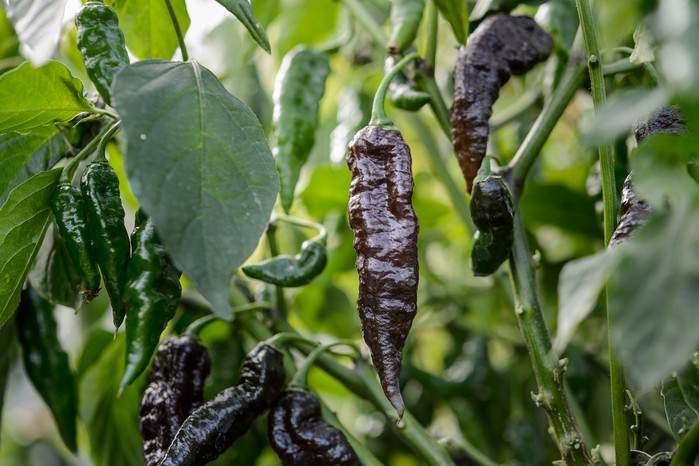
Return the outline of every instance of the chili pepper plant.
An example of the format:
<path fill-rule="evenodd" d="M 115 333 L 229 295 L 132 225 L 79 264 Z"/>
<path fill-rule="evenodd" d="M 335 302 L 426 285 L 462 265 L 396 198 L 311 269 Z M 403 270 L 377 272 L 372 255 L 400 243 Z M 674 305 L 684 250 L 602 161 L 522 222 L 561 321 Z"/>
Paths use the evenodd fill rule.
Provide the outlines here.
<path fill-rule="evenodd" d="M 522 0 L 74 0 L 6 0 L 0 12 L 0 465 L 361 465 L 690 466 L 699 464 L 699 6 L 696 1 Z"/>

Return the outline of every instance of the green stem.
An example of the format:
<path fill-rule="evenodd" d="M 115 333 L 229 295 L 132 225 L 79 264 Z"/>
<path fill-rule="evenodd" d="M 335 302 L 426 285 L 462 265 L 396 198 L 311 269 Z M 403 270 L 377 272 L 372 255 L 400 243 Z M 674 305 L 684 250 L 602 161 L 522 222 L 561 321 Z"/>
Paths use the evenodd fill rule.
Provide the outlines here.
<path fill-rule="evenodd" d="M 508 124 L 519 117 L 530 109 L 541 97 L 541 91 L 538 89 L 531 89 L 522 95 L 512 104 L 502 111 L 496 114 L 491 118 L 489 123 L 490 131 L 493 132 L 502 127 Z"/>
<path fill-rule="evenodd" d="M 270 223 L 266 231 L 266 235 L 270 250 L 270 255 L 273 257 L 278 255 L 279 251 L 275 234 L 277 227 L 272 223 Z M 282 316 L 287 317 L 287 307 L 283 287 L 274 285 L 275 290 L 276 306 L 277 310 Z"/>
<path fill-rule="evenodd" d="M 71 181 L 80 162 L 92 153 L 95 149 L 107 135 L 112 135 L 116 130 L 113 128 L 118 125 L 118 122 L 109 127 L 105 128 L 93 139 L 77 154 L 76 154 L 64 168 L 61 174 L 61 181 Z"/>
<path fill-rule="evenodd" d="M 693 466 L 696 458 L 699 457 L 699 421 L 695 421 L 694 423 L 687 433 L 682 437 L 671 461 L 670 466 Z"/>
<path fill-rule="evenodd" d="M 432 0 L 427 2 L 426 8 L 426 23 L 427 27 L 426 36 L 426 44 L 424 56 L 425 65 L 429 70 L 434 70 L 436 62 L 436 55 L 438 32 L 438 14 L 436 6 Z"/>
<path fill-rule="evenodd" d="M 308 373 L 313 366 L 317 364 L 319 357 L 326 353 L 331 349 L 337 346 L 350 346 L 356 354 L 360 354 L 360 350 L 355 343 L 349 340 L 341 340 L 318 346 L 309 354 L 287 386 L 289 388 L 297 388 L 303 390 L 307 390 L 308 388 L 307 381 Z"/>
<path fill-rule="evenodd" d="M 443 98 L 440 90 L 434 78 L 430 73 L 430 70 L 425 70 L 424 67 L 418 67 L 417 72 L 415 76 L 415 80 L 419 87 L 430 94 L 430 105 L 440 127 L 447 138 L 451 141 L 451 131 L 449 110 Z"/>
<path fill-rule="evenodd" d="M 388 39 L 380 25 L 376 21 L 372 15 L 362 4 L 360 0 L 342 0 L 343 5 L 347 8 L 354 17 L 366 30 L 372 37 L 376 43 L 381 45 L 382 49 L 384 49 Z"/>
<path fill-rule="evenodd" d="M 187 328 L 185 329 L 184 334 L 189 335 L 196 336 L 207 326 L 211 323 L 221 320 L 218 316 L 211 314 L 202 317 L 189 324 Z M 248 314 L 270 309 L 270 303 L 260 301 L 262 302 L 257 302 L 234 306 L 233 309 L 233 314 L 239 316 L 243 314 Z"/>
<path fill-rule="evenodd" d="M 539 391 L 534 397 L 535 403 L 546 411 L 554 438 L 561 454 L 564 465 L 571 466 L 591 465 L 592 461 L 574 416 L 567 401 L 563 377 L 564 371 L 552 347 L 550 337 L 539 302 L 536 286 L 536 279 L 531 257 L 526 240 L 526 235 L 519 211 L 515 212 L 513 249 L 510 259 L 510 268 L 516 302 L 516 316 L 532 362 Z"/>
<path fill-rule="evenodd" d="M 315 230 L 319 232 L 316 238 L 320 241 L 325 242 L 327 235 L 327 231 L 325 227 L 321 224 L 289 216 L 283 215 L 277 215 L 272 218 L 272 223 L 279 221 L 287 223 L 293 225 L 306 228 L 310 228 Z"/>
<path fill-rule="evenodd" d="M 369 122 L 369 126 L 378 126 L 386 128 L 392 128 L 394 123 L 386 116 L 384 106 L 385 96 L 391 81 L 409 62 L 420 58 L 419 53 L 411 53 L 406 56 L 396 63 L 394 67 L 385 74 L 375 94 L 372 107 L 371 118 Z"/>
<path fill-rule="evenodd" d="M 625 409 L 625 394 L 626 390 L 623 369 L 616 353 L 612 338 L 613 322 L 610 301 L 609 290 L 607 289 L 606 297 L 607 309 L 607 320 L 611 391 L 612 413 L 616 462 L 616 466 L 630 466 L 630 450 L 629 427 Z M 605 82 L 602 70 L 596 30 L 588 0 L 575 0 L 584 40 L 593 99 L 595 108 L 599 108 L 606 100 Z M 604 212 L 604 241 L 607 246 L 616 226 L 617 206 L 616 188 L 614 176 L 614 146 L 610 142 L 599 146 L 599 152 Z"/>
<path fill-rule="evenodd" d="M 172 23 L 174 28 L 181 51 L 183 60 L 188 62 L 189 58 L 186 46 L 184 41 L 184 37 L 180 26 L 174 9 L 172 5 L 171 0 L 164 0 Z"/>
<path fill-rule="evenodd" d="M 96 157 L 97 160 L 106 160 L 106 147 L 109 142 L 116 132 L 120 129 L 121 121 L 117 121 L 111 126 L 101 139 L 97 148 L 97 152 Z"/>

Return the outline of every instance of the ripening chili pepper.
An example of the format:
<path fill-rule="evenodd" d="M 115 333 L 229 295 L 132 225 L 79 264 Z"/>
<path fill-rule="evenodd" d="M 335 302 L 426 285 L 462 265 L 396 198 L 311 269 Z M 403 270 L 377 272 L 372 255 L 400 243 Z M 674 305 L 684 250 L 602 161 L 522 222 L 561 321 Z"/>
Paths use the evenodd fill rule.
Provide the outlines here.
<path fill-rule="evenodd" d="M 391 3 L 390 18 L 390 26 L 391 34 L 387 44 L 387 52 L 397 54 L 402 52 L 413 43 L 416 36 L 425 6 L 425 0 L 395 0 Z"/>
<path fill-rule="evenodd" d="M 127 270 L 127 280 L 123 296 L 123 304 L 126 315 L 126 363 L 120 387 L 130 385 L 146 368 L 158 344 L 161 334 L 176 312 L 181 294 L 180 273 L 173 264 L 165 248 L 160 241 L 158 234 L 150 218 L 146 218 L 134 230 L 131 237 L 133 251 Z"/>
<path fill-rule="evenodd" d="M 638 144 L 642 143 L 647 137 L 656 134 L 667 134 L 686 135 L 688 132 L 682 116 L 676 107 L 663 107 L 653 114 L 645 121 L 639 124 L 635 129 L 635 137 Z"/>
<path fill-rule="evenodd" d="M 279 255 L 256 264 L 245 265 L 241 269 L 248 277 L 256 279 L 272 284 L 284 287 L 297 287 L 306 285 L 322 272 L 327 262 L 326 237 L 324 232 L 316 237 L 303 242 L 299 253 L 294 256 L 286 255 Z"/>
<path fill-rule="evenodd" d="M 129 237 L 124 224 L 124 210 L 120 198 L 118 177 L 109 164 L 105 161 L 90 163 L 81 177 L 81 189 L 87 212 L 88 225 L 92 239 L 93 252 L 103 277 L 105 287 L 109 295 L 112 308 L 114 326 L 118 328 L 124 320 L 124 309 L 122 303 L 122 296 L 126 281 L 127 268 L 130 252 Z"/>
<path fill-rule="evenodd" d="M 489 131 L 488 121 L 492 113 L 492 107 L 499 94 L 499 90 L 509 79 L 511 75 L 522 75 L 547 58 L 551 52 L 553 45 L 553 38 L 538 26 L 532 18 L 524 16 L 510 16 L 506 14 L 495 14 L 485 19 L 468 39 L 468 44 L 460 49 L 453 73 L 454 89 L 454 99 L 450 115 L 452 140 L 459 163 L 466 181 L 468 193 L 471 193 L 474 179 L 485 155 Z"/>
<path fill-rule="evenodd" d="M 319 401 L 315 396 L 306 391 L 294 389 L 284 391 L 271 408 L 268 420 L 268 437 L 270 445 L 280 459 L 282 466 L 361 466 L 360 461 L 343 433 L 323 420 Z"/>
<path fill-rule="evenodd" d="M 404 73 L 398 73 L 393 79 L 389 85 L 388 94 L 389 101 L 398 108 L 409 111 L 417 111 L 430 101 L 430 94 L 419 89 L 416 83 L 412 82 Z M 385 72 L 387 72 L 395 66 L 395 61 L 392 56 L 387 56 L 385 60 Z"/>
<path fill-rule="evenodd" d="M 54 214 L 59 231 L 66 245 L 66 249 L 82 280 L 81 289 L 84 301 L 88 302 L 98 295 L 100 288 L 100 275 L 92 249 L 85 205 L 80 189 L 66 181 L 59 184 L 54 191 L 51 201 L 51 207 Z"/>
<path fill-rule="evenodd" d="M 358 132 L 348 147 L 347 160 L 352 176 L 348 209 L 350 225 L 354 232 L 354 245 L 357 255 L 356 265 L 359 277 L 359 291 L 357 305 L 364 339 L 368 346 L 384 392 L 401 417 L 405 411 L 399 385 L 403 348 L 417 308 L 418 265 L 417 249 L 418 221 L 412 206 L 413 183 L 410 150 L 399 132 L 386 117 L 383 111 L 383 103 L 388 84 L 395 74 L 410 60 L 416 58 L 417 54 L 411 54 L 402 60 L 384 78 L 376 93 L 371 120 L 368 126 Z"/>
<path fill-rule="evenodd" d="M 200 466 L 209 463 L 220 455 L 248 430 L 255 419 L 266 411 L 281 392 L 285 381 L 285 376 L 282 352 L 264 343 L 260 343 L 244 358 L 238 385 L 224 390 L 193 412 L 183 423 L 159 465 L 164 466 Z"/>
<path fill-rule="evenodd" d="M 283 209 L 288 213 L 292 205 L 295 188 L 299 178 L 301 169 L 308 158 L 315 142 L 315 131 L 318 124 L 320 102 L 324 93 L 326 80 L 330 70 L 327 54 L 315 51 L 302 46 L 291 49 L 284 58 L 276 79 L 273 94 L 274 109 L 273 114 L 274 138 L 273 151 L 280 177 L 280 197 Z"/>
<path fill-rule="evenodd" d="M 491 171 L 489 161 L 485 160 L 475 179 L 470 204 L 470 209 L 473 220 L 478 230 L 474 238 L 471 256 L 471 268 L 476 276 L 486 276 L 494 273 L 505 260 L 509 257 L 514 235 L 513 230 L 514 208 L 509 190 L 502 178 Z"/>
<path fill-rule="evenodd" d="M 140 407 L 140 430 L 144 443 L 143 447 L 146 466 L 155 466 L 160 462 L 178 430 L 187 417 L 203 404 L 203 392 L 205 380 L 210 370 L 210 361 L 207 349 L 195 338 L 188 335 L 170 339 L 161 345 L 155 356 L 149 378 L 149 384 L 146 388 L 142 397 Z"/>
<path fill-rule="evenodd" d="M 66 446 L 73 452 L 77 452 L 76 422 L 78 399 L 77 383 L 69 365 L 68 356 L 61 346 L 57 334 L 57 326 L 53 313 L 53 305 L 41 298 L 35 290 L 28 288 L 22 292 L 20 304 L 18 308 L 16 321 L 18 338 L 21 345 L 25 370 L 30 380 L 50 409 L 56 422 L 60 434 Z"/>
<path fill-rule="evenodd" d="M 81 9 L 76 16 L 77 36 L 77 45 L 82 55 L 88 75 L 98 91 L 108 105 L 110 101 L 110 87 L 115 74 L 130 62 L 125 46 L 124 36 L 119 27 L 118 17 L 115 11 L 105 4 L 100 2 L 88 1 Z"/>

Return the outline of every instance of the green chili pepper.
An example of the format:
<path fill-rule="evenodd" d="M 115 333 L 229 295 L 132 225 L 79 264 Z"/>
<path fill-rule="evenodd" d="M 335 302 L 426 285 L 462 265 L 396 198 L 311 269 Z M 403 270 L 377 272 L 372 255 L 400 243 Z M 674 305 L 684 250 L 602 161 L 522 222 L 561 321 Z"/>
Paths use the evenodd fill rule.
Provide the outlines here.
<path fill-rule="evenodd" d="M 135 228 L 131 237 L 133 252 L 127 271 L 127 282 L 123 297 L 123 303 L 126 315 L 126 357 L 125 370 L 120 385 L 121 389 L 131 384 L 146 368 L 159 343 L 160 335 L 176 312 L 181 294 L 180 273 L 173 264 L 165 248 L 160 241 L 156 230 L 151 220 L 146 218 Z"/>
<path fill-rule="evenodd" d="M 325 235 L 321 234 L 314 238 L 303 242 L 300 253 L 294 256 L 286 255 L 279 255 L 256 264 L 244 265 L 241 269 L 248 277 L 256 279 L 272 284 L 285 287 L 296 287 L 306 285 L 322 272 L 327 262 L 326 241 Z"/>
<path fill-rule="evenodd" d="M 512 245 L 513 235 L 514 208 L 509 191 L 502 178 L 491 171 L 489 160 L 485 159 L 474 181 L 470 207 L 471 212 L 474 223 L 479 230 L 475 236 L 471 256 L 471 268 L 476 276 L 486 276 L 494 273 L 503 262 L 509 257 Z"/>
<path fill-rule="evenodd" d="M 87 210 L 88 227 L 92 236 L 93 251 L 103 277 L 105 286 L 109 295 L 112 307 L 114 325 L 118 328 L 123 321 L 125 312 L 122 305 L 122 296 L 126 281 L 127 266 L 130 252 L 129 237 L 124 224 L 124 212 L 119 192 L 119 183 L 117 175 L 107 161 L 91 163 L 86 169 L 81 179 L 81 189 Z"/>
<path fill-rule="evenodd" d="M 118 18 L 115 11 L 103 3 L 94 2 L 90 1 L 83 6 L 76 16 L 77 36 L 77 44 L 82 56 L 89 77 L 106 103 L 110 104 L 110 88 L 114 75 L 125 66 L 129 64 L 129 58 L 125 46 L 124 36 L 119 27 Z"/>
<path fill-rule="evenodd" d="M 400 53 L 410 46 L 415 39 L 425 6 L 425 0 L 393 0 L 390 13 L 390 23 L 391 35 L 387 44 L 387 49 L 389 53 Z"/>
<path fill-rule="evenodd" d="M 100 288 L 100 276 L 92 249 L 85 205 L 81 191 L 69 182 L 64 182 L 58 185 L 51 200 L 51 205 L 58 227 L 71 259 L 77 270 L 82 280 L 81 291 L 86 302 L 97 296 Z"/>
<path fill-rule="evenodd" d="M 67 447 L 73 452 L 77 452 L 76 422 L 78 399 L 77 384 L 69 365 L 68 356 L 61 346 L 57 336 L 57 327 L 53 314 L 53 306 L 38 295 L 35 290 L 28 288 L 22 294 L 17 314 L 17 329 L 22 351 L 25 370 L 30 380 L 50 409 L 56 422 L 60 434 Z"/>
<path fill-rule="evenodd" d="M 388 89 L 388 97 L 390 102 L 396 107 L 404 110 L 413 111 L 417 111 L 425 105 L 430 102 L 430 94 L 419 89 L 416 83 L 410 80 L 403 72 L 399 72 L 392 80 Z M 393 57 L 387 56 L 385 60 L 385 72 L 387 72 L 395 66 L 395 61 Z"/>
<path fill-rule="evenodd" d="M 330 71 L 327 55 L 299 45 L 285 56 L 276 80 L 273 97 L 274 105 L 273 120 L 275 139 L 273 150 L 280 176 L 280 197 L 283 209 L 288 213 L 292 205 L 295 187 L 298 181 L 301 169 L 309 156 L 314 144 L 320 104 L 325 88 L 325 82 Z"/>

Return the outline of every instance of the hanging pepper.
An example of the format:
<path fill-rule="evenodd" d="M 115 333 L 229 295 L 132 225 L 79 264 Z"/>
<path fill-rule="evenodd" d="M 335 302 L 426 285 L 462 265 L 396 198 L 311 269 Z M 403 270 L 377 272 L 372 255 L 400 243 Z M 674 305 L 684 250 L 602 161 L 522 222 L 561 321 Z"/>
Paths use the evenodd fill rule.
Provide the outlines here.
<path fill-rule="evenodd" d="M 486 276 L 494 273 L 505 260 L 509 257 L 514 235 L 513 230 L 514 208 L 509 191 L 501 177 L 492 172 L 489 161 L 485 160 L 475 179 L 470 204 L 470 210 L 474 223 L 478 229 L 475 236 L 471 256 L 471 268 L 476 276 Z"/>
<path fill-rule="evenodd" d="M 273 115 L 274 137 L 273 151 L 280 177 L 280 197 L 283 209 L 288 213 L 292 205 L 295 188 L 299 178 L 301 169 L 308 158 L 315 142 L 315 131 L 318 125 L 320 102 L 324 93 L 326 80 L 330 70 L 327 55 L 301 46 L 293 49 L 285 56 L 275 82 L 273 96 L 274 108 Z"/>
<path fill-rule="evenodd" d="M 425 0 L 395 0 L 391 3 L 390 18 L 390 25 L 391 35 L 387 44 L 387 49 L 389 53 L 399 54 L 412 44 L 416 36 L 425 6 Z"/>
<path fill-rule="evenodd" d="M 401 72 L 394 77 L 389 86 L 388 93 L 389 101 L 398 108 L 409 111 L 417 111 L 430 101 L 430 94 L 419 89 L 416 83 L 410 80 L 406 75 Z M 385 73 L 391 70 L 396 63 L 392 56 L 387 56 L 385 60 Z"/>
<path fill-rule="evenodd" d="M 162 344 L 155 356 L 149 378 L 149 383 L 144 392 L 140 406 L 140 430 L 144 443 L 145 466 L 155 466 L 163 459 L 166 450 L 174 438 L 178 430 L 187 417 L 203 404 L 203 395 L 204 383 L 210 369 L 210 361 L 207 349 L 197 339 L 190 336 L 173 338 Z"/>
<path fill-rule="evenodd" d="M 27 375 L 51 411 L 55 420 L 60 434 L 66 446 L 73 452 L 77 451 L 76 421 L 78 402 L 77 383 L 69 365 L 68 356 L 61 346 L 57 334 L 57 326 L 53 313 L 53 306 L 41 297 L 31 288 L 22 291 L 20 304 L 17 313 L 17 332 L 22 349 L 23 362 Z"/>
<path fill-rule="evenodd" d="M 124 35 L 120 29 L 116 12 L 104 3 L 89 1 L 81 9 L 76 16 L 77 36 L 77 46 L 81 53 L 89 77 L 106 103 L 110 104 L 110 87 L 115 74 L 130 62 L 125 46 Z"/>
<path fill-rule="evenodd" d="M 124 320 L 124 309 L 122 303 L 122 296 L 126 281 L 127 266 L 130 253 L 129 237 L 124 224 L 124 210 L 120 198 L 118 177 L 107 161 L 90 163 L 81 177 L 81 189 L 87 212 L 88 225 L 92 238 L 93 251 L 103 277 L 105 286 L 110 298 L 112 309 L 114 326 L 118 328 Z"/>
<path fill-rule="evenodd" d="M 354 245 L 357 255 L 356 265 L 359 277 L 359 291 L 357 305 L 364 339 L 368 346 L 384 392 L 402 418 L 404 405 L 399 386 L 403 348 L 417 308 L 418 265 L 417 249 L 418 221 L 412 206 L 413 183 L 410 150 L 401 135 L 384 114 L 383 103 L 388 84 L 401 67 L 418 56 L 411 54 L 399 62 L 384 78 L 377 91 L 369 125 L 357 133 L 348 148 L 347 160 L 352 176 L 348 211 L 350 225 L 354 232 Z"/>
<path fill-rule="evenodd" d="M 244 358 L 238 385 L 224 390 L 192 413 L 181 426 L 159 466 L 202 466 L 214 460 L 233 444 L 235 440 L 247 432 L 254 420 L 268 409 L 281 391 L 285 381 L 285 376 L 282 353 L 265 343 L 260 343 Z"/>
<path fill-rule="evenodd" d="M 66 181 L 59 184 L 54 191 L 51 201 L 51 207 L 54 214 L 59 231 L 66 245 L 66 249 L 82 280 L 81 289 L 84 301 L 88 302 L 98 295 L 100 288 L 100 275 L 92 249 L 85 205 L 80 189 Z"/>
<path fill-rule="evenodd" d="M 492 113 L 492 107 L 499 94 L 499 90 L 509 79 L 511 75 L 522 75 L 547 58 L 553 47 L 553 38 L 538 26 L 534 19 L 526 16 L 510 16 L 506 14 L 495 14 L 485 19 L 468 39 L 468 44 L 460 49 L 453 73 L 454 89 L 454 98 L 451 110 L 451 132 L 454 149 L 466 181 L 468 193 L 472 192 L 473 180 L 485 156 L 489 130 L 488 121 Z"/>
<path fill-rule="evenodd" d="M 140 223 L 134 230 L 131 237 L 133 252 L 127 270 L 127 281 L 123 296 L 123 304 L 126 315 L 126 360 L 124 373 L 120 385 L 121 389 L 131 384 L 146 368 L 157 346 L 162 332 L 177 310 L 181 294 L 180 273 L 173 264 L 165 248 L 161 243 L 154 225 L 149 217 Z"/>

